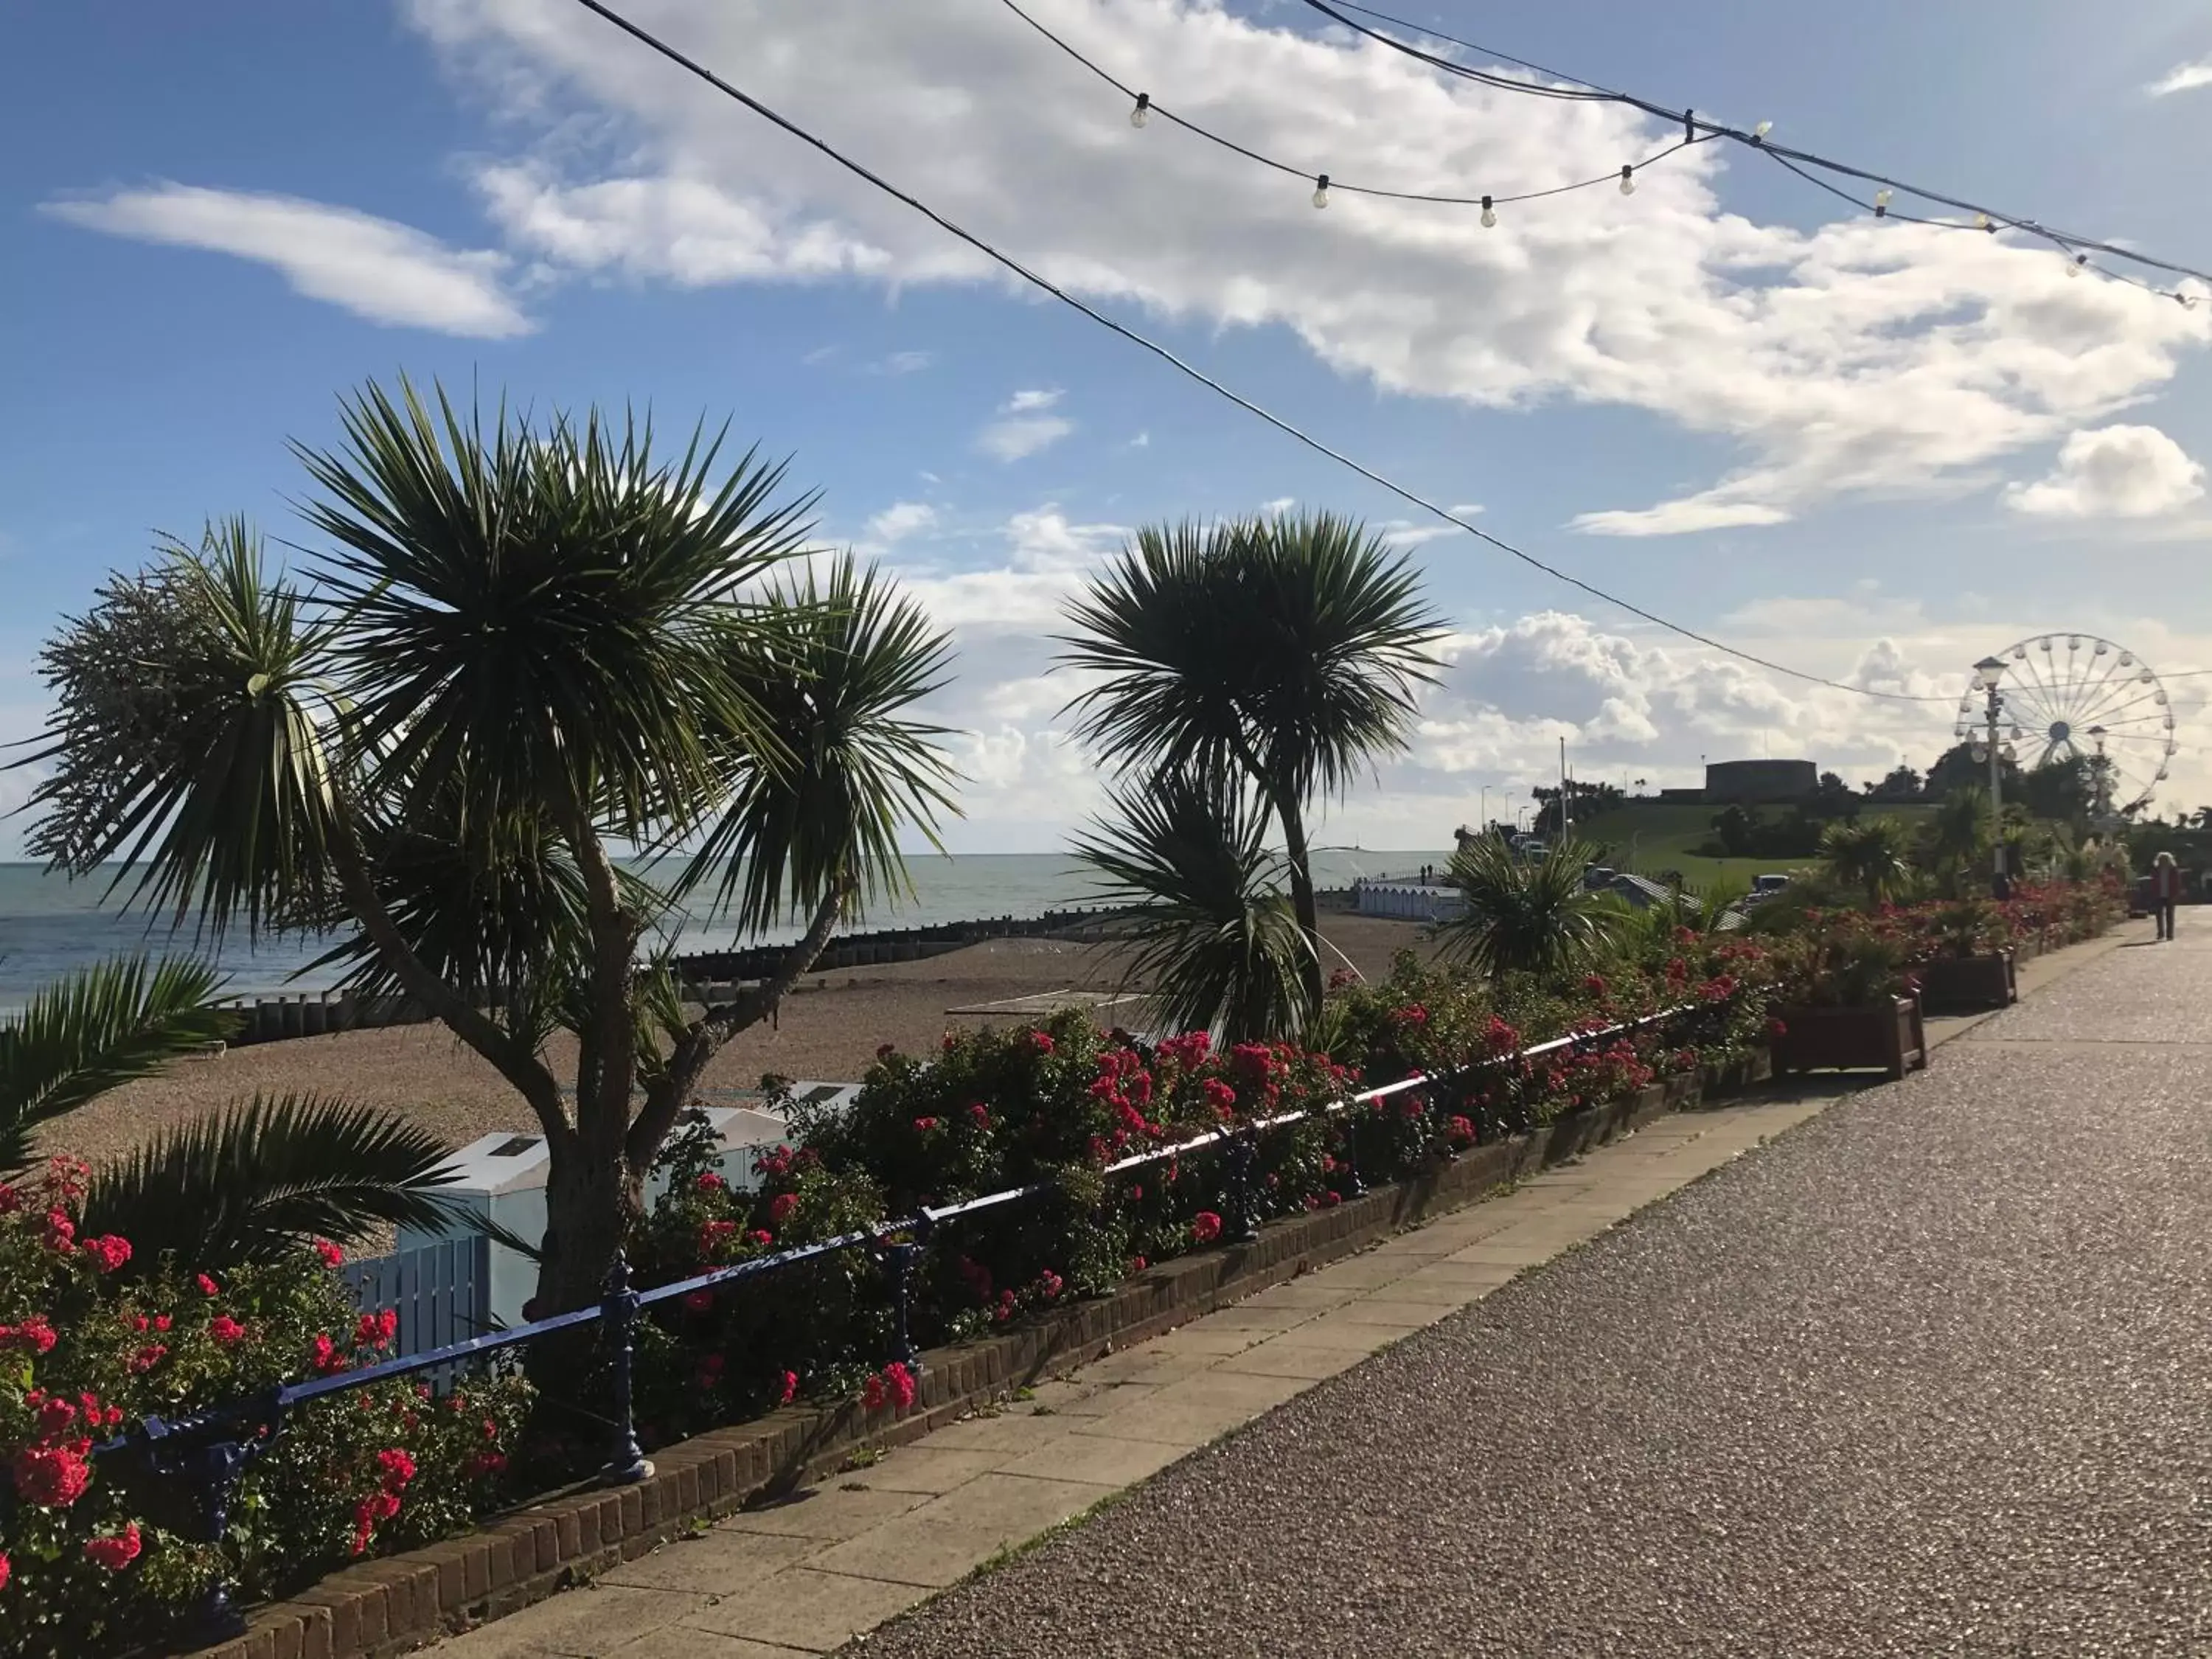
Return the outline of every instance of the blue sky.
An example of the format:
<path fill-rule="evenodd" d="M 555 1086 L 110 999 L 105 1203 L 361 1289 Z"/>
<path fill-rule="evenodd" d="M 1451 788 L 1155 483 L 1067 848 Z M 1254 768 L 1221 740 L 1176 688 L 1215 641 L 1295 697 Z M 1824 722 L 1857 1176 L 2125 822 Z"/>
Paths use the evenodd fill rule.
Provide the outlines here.
<path fill-rule="evenodd" d="M 301 477 L 286 441 L 328 442 L 341 390 L 399 373 L 539 405 L 637 402 L 672 425 L 724 416 L 824 491 L 823 534 L 883 557 L 960 634 L 961 677 L 942 708 L 971 781 L 957 848 L 1050 848 L 1091 805 L 1096 779 L 1059 735 L 1044 632 L 1066 590 L 1134 524 L 1299 501 L 1398 522 L 1457 635 L 1413 753 L 1339 812 L 1336 830 L 1374 845 L 1434 845 L 1486 786 L 1526 791 L 1567 736 L 1586 772 L 1687 781 L 1703 754 L 1804 752 L 1856 779 L 1942 742 L 1952 716 L 1781 683 L 1650 629 L 1416 516 L 1064 311 L 1011 291 L 923 224 L 823 168 L 736 106 L 703 95 L 568 0 L 241 4 L 207 10 L 143 4 L 32 9 L 19 19 L 0 105 L 0 738 L 40 726 L 37 644 L 109 569 L 143 559 L 150 535 L 241 509 L 285 537 Z M 1760 654 L 1882 688 L 1950 693 L 1988 648 L 2055 629 L 2112 637 L 2164 670 L 2212 668 L 2203 461 L 2212 456 L 2212 314 L 2064 276 L 2054 252 L 1836 220 L 1841 204 L 1718 145 L 1647 173 L 1635 198 L 1589 191 L 1475 230 L 1468 209 L 1305 204 L 1306 191 L 1127 113 L 994 0 L 641 2 L 632 14 L 1288 417 L 1553 562 Z M 1797 8 L 1703 0 L 1659 9 L 1574 0 L 1540 9 L 1407 3 L 1407 15 L 1534 59 L 2015 210 L 2212 267 L 2198 162 L 2212 137 L 2212 21 L 2181 0 Z M 1338 177 L 1503 194 L 1647 153 L 1661 130 L 1608 112 L 1446 89 L 1416 66 L 1322 35 L 1304 6 L 1035 0 L 1030 9 L 1168 106 Z M 2166 805 L 2212 800 L 2204 678 L 2172 682 L 2179 727 Z"/>

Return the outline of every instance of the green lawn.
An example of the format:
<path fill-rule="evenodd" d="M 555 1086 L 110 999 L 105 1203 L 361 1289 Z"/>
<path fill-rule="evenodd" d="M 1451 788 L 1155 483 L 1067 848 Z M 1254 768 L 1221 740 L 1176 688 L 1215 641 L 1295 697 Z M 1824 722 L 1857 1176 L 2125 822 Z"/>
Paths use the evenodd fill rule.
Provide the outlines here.
<path fill-rule="evenodd" d="M 1605 846 L 1604 863 L 1614 869 L 1655 878 L 1662 871 L 1679 870 L 1690 887 L 1699 890 L 1717 880 L 1747 886 L 1757 875 L 1784 872 L 1808 860 L 1705 858 L 1690 850 L 1712 837 L 1711 822 L 1722 809 L 1715 805 L 1633 802 L 1573 825 L 1577 837 Z M 1864 807 L 1865 814 L 1895 817 L 1914 824 L 1935 809 L 1924 804 Z"/>

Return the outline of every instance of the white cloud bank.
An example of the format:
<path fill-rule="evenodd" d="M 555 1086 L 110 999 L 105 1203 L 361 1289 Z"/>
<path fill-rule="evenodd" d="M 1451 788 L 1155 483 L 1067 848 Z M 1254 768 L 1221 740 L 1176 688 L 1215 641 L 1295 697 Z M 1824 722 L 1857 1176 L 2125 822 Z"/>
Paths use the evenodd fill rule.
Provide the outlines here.
<path fill-rule="evenodd" d="M 44 204 L 41 211 L 73 225 L 135 240 L 222 252 L 271 266 L 303 296 L 330 302 L 376 324 L 418 327 L 463 337 L 506 338 L 531 332 L 533 325 L 503 287 L 510 259 L 496 252 L 457 250 L 413 228 L 347 209 L 295 198 L 166 184 L 100 197 Z"/>
<path fill-rule="evenodd" d="M 1002 463 L 1011 464 L 1042 452 L 1074 432 L 1074 422 L 1064 416 L 1049 413 L 1065 395 L 1060 389 L 1018 389 L 1000 409 L 1001 418 L 988 425 L 976 435 L 977 448 Z"/>
<path fill-rule="evenodd" d="M 2118 424 L 2073 433 L 2061 447 L 2054 471 L 2042 480 L 2008 489 L 2005 500 L 2015 511 L 2044 517 L 2075 520 L 2101 518 L 2144 519 L 2172 513 L 2203 496 L 2205 468 L 2191 459 L 2166 433 L 2149 426 Z"/>
<path fill-rule="evenodd" d="M 2193 62 L 2179 65 L 2146 88 L 2150 96 L 2161 97 L 2212 86 L 2212 56 Z"/>
<path fill-rule="evenodd" d="M 1344 196 L 1317 214 L 1298 181 L 1276 179 L 1161 123 L 1134 131 L 1118 98 L 999 7 L 957 0 L 640 0 L 637 20 L 1061 283 L 1132 317 L 1290 331 L 1324 363 L 1385 390 L 1498 408 L 1573 402 L 1630 406 L 1734 447 L 1720 474 L 1659 502 L 1598 502 L 1577 522 L 1589 532 L 1637 536 L 1778 524 L 1834 496 L 1978 487 L 1992 462 L 2105 419 L 2168 381 L 2181 350 L 2212 339 L 2212 318 L 2112 283 L 2065 281 L 2063 259 L 2004 240 L 1862 219 L 1805 232 L 1754 223 L 1720 206 L 1723 146 L 1702 146 L 1642 172 L 1632 199 L 1601 189 L 1511 206 L 1487 232 L 1468 210 Z M 1004 283 L 997 268 L 585 13 L 556 0 L 410 0 L 409 15 L 447 59 L 547 137 L 535 153 L 486 165 L 480 179 L 495 218 L 528 256 L 672 282 L 845 280 L 883 284 Z M 1035 0 L 1044 22 L 1156 100 L 1303 168 L 1409 189 L 1506 194 L 1612 173 L 1672 136 L 1621 107 L 1534 100 L 1437 76 L 1377 46 L 1328 43 L 1188 0 Z M 1064 434 L 1037 428 L 999 446 L 1024 453 Z M 607 135 L 597 163 L 579 128 Z"/>

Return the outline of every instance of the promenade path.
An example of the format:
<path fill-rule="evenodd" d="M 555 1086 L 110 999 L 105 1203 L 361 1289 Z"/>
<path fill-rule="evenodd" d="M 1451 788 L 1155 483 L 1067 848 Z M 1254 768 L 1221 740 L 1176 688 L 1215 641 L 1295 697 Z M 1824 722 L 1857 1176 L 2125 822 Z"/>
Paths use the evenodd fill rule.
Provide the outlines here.
<path fill-rule="evenodd" d="M 441 1659 L 618 1655 L 626 1659 L 791 1659 L 853 1639 L 860 1659 L 1085 1655 L 1995 1655 L 2212 1654 L 2212 932 L 2157 947 L 2137 927 L 2031 966 L 2032 1000 L 1995 1018 L 1948 1024 L 1935 1068 L 1893 1087 L 1821 1090 L 1656 1122 L 1627 1141 L 1100 1364 L 778 1506 L 739 1516 L 439 1649 Z M 966 1577 L 996 1552 L 1096 1510 L 994 1571 Z"/>

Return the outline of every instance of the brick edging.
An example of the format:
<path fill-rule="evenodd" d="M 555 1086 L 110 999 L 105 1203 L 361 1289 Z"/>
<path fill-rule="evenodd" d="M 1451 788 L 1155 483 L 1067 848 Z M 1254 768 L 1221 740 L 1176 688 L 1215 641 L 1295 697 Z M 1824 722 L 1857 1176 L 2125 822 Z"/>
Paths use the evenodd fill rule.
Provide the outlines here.
<path fill-rule="evenodd" d="M 541 1501 L 461 1537 L 337 1571 L 289 1599 L 256 1610 L 245 1636 L 198 1652 L 207 1659 L 382 1659 L 508 1613 L 646 1553 L 690 1527 L 841 1466 L 856 1451 L 907 1444 L 1052 1373 L 1146 1340 L 1364 1248 L 1429 1216 L 1474 1203 L 1509 1182 L 1678 1110 L 1696 1109 L 1769 1076 L 1763 1050 L 1725 1068 L 1711 1066 L 1646 1089 L 1633 1098 L 1573 1114 L 1528 1135 L 1489 1145 L 1338 1206 L 1266 1224 L 1257 1241 L 1183 1256 L 1139 1273 L 1107 1296 L 1061 1309 L 1008 1334 L 925 1353 L 917 1407 L 894 1420 L 872 1421 L 857 1403 L 781 1409 L 749 1423 L 713 1431 L 655 1452 L 653 1476 L 626 1488 L 593 1487 Z"/>

